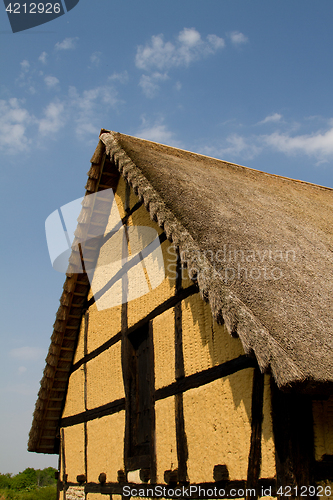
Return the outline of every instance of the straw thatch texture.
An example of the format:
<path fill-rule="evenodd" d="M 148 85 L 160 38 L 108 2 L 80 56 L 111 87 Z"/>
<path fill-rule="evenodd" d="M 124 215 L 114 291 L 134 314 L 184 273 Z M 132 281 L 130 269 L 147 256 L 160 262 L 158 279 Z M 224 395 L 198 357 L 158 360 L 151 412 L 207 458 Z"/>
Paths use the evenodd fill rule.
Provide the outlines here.
<path fill-rule="evenodd" d="M 179 248 L 188 268 L 195 270 L 202 296 L 210 302 L 213 314 L 219 322 L 224 321 L 230 333 L 239 336 L 247 353 L 254 351 L 262 371 L 270 368 L 279 386 L 285 388 L 296 385 L 308 392 L 332 388 L 333 378 L 333 298 L 333 246 L 332 223 L 333 190 L 326 188 L 265 173 L 177 149 L 119 134 L 104 132 L 100 138 L 106 146 L 106 152 L 114 158 L 120 171 L 144 202 L 151 215 L 165 230 L 168 236 Z M 236 274 L 232 280 L 232 268 Z"/>

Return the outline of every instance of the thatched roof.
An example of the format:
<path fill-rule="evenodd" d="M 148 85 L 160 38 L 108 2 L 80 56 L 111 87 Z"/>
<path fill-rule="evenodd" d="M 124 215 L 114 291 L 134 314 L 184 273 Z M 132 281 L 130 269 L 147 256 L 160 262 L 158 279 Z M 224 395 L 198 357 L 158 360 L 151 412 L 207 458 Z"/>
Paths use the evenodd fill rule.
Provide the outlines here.
<path fill-rule="evenodd" d="M 198 283 L 202 297 L 210 303 L 213 315 L 219 323 L 224 321 L 231 335 L 240 337 L 246 353 L 254 353 L 262 371 L 271 371 L 279 387 L 286 390 L 293 389 L 311 393 L 331 392 L 333 387 L 333 232 L 333 190 L 327 188 L 266 173 L 185 151 L 120 134 L 102 130 L 98 147 L 95 153 L 87 187 L 89 193 L 100 189 L 105 155 L 111 159 L 144 203 L 151 216 L 165 231 L 169 240 L 179 247 L 183 261 Z M 29 445 L 30 451 L 42 451 L 41 419 L 50 411 L 49 400 L 52 388 L 48 373 L 52 352 L 57 344 L 57 354 L 61 351 L 60 337 L 54 333 L 34 418 Z M 75 295 L 76 286 L 84 287 L 83 296 L 89 290 L 83 274 L 78 281 L 75 274 L 67 278 L 58 316 L 63 318 L 62 329 L 68 325 L 69 303 Z M 58 363 L 56 355 L 51 361 Z M 61 407 L 56 415 L 59 420 Z M 69 359 L 67 376 L 70 369 Z"/>

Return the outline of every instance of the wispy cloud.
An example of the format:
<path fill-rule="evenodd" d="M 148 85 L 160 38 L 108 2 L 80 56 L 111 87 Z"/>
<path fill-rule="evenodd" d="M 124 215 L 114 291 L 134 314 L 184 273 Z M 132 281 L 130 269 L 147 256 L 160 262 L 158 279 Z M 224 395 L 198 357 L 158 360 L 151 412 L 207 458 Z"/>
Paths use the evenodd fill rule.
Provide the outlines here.
<path fill-rule="evenodd" d="M 116 89 L 112 86 L 104 85 L 89 90 L 85 90 L 81 95 L 75 87 L 70 87 L 69 93 L 70 107 L 75 109 L 76 132 L 77 136 L 81 138 L 87 134 L 97 134 L 100 128 L 98 121 L 98 117 L 102 110 L 106 108 L 113 108 L 122 101 L 118 99 Z"/>
<path fill-rule="evenodd" d="M 231 41 L 233 45 L 238 46 L 248 43 L 248 37 L 247 37 L 242 33 L 238 31 L 232 31 L 229 36 Z"/>
<path fill-rule="evenodd" d="M 122 84 L 124 84 L 128 83 L 129 79 L 129 76 L 127 71 L 125 69 L 125 71 L 118 73 L 119 72 L 115 72 L 111 75 L 108 78 L 109 81 L 117 81 Z"/>
<path fill-rule="evenodd" d="M 44 50 L 39 57 L 38 59 L 42 64 L 46 64 L 47 60 L 47 57 L 48 55 Z"/>
<path fill-rule="evenodd" d="M 278 113 L 274 113 L 274 114 L 269 115 L 263 120 L 258 123 L 259 124 L 273 123 L 280 122 L 282 119 L 282 115 Z"/>
<path fill-rule="evenodd" d="M 316 156 L 320 160 L 333 155 L 333 126 L 325 131 L 318 131 L 312 134 L 296 135 L 292 136 L 287 133 L 275 132 L 269 135 L 262 136 L 262 140 L 267 146 L 284 153 L 288 155 L 303 154 L 310 156 Z"/>
<path fill-rule="evenodd" d="M 26 134 L 28 126 L 34 121 L 34 117 L 23 106 L 23 101 L 16 98 L 12 98 L 8 100 L 0 100 L 0 149 L 11 154 L 26 151 L 30 142 Z"/>
<path fill-rule="evenodd" d="M 171 131 L 168 128 L 164 121 L 163 117 L 161 117 L 152 124 L 144 117 L 142 117 L 142 123 L 140 127 L 135 134 L 136 136 L 144 139 L 169 145 L 176 147 L 181 147 L 181 143 L 175 139 L 175 134 Z"/>
<path fill-rule="evenodd" d="M 146 96 L 146 97 L 151 98 L 155 97 L 160 87 L 157 83 L 159 81 L 163 81 L 168 79 L 168 77 L 167 73 L 162 73 L 156 72 L 151 75 L 142 75 L 140 80 L 139 85 L 142 88 L 143 92 Z"/>
<path fill-rule="evenodd" d="M 15 348 L 10 351 L 9 353 L 11 357 L 16 359 L 28 361 L 35 361 L 43 358 L 46 354 L 45 350 L 39 347 L 24 346 L 24 347 Z"/>
<path fill-rule="evenodd" d="M 94 52 L 90 57 L 90 61 L 94 66 L 98 67 L 100 65 L 102 52 L 96 51 L 98 52 Z"/>
<path fill-rule="evenodd" d="M 236 134 L 231 134 L 221 140 L 219 144 L 206 145 L 201 151 L 202 153 L 237 162 L 252 159 L 257 156 L 262 152 L 278 152 L 289 156 L 308 157 L 313 159 L 316 166 L 333 160 L 333 119 L 326 120 L 326 128 L 304 134 L 296 134 L 296 130 L 303 125 L 299 123 L 296 128 L 294 122 L 289 123 L 282 119 L 282 115 L 276 113 L 266 117 L 261 123 L 264 124 L 270 123 L 274 125 L 278 124 L 280 128 L 284 127 L 286 131 L 276 130 L 269 134 L 248 134 L 244 131 L 244 135 Z M 309 120 L 305 118 L 303 126 L 308 126 Z"/>
<path fill-rule="evenodd" d="M 135 62 L 138 69 L 148 70 L 154 68 L 161 70 L 167 70 L 173 67 L 183 66 L 187 66 L 192 62 L 214 53 L 225 46 L 224 40 L 216 35 L 208 35 L 206 39 L 202 39 L 201 34 L 194 28 L 184 28 L 178 35 L 174 42 L 168 41 L 165 42 L 162 34 L 153 36 L 148 44 L 138 46 Z"/>
<path fill-rule="evenodd" d="M 220 145 L 210 146 L 206 146 L 202 148 L 201 153 L 211 156 L 231 161 L 236 161 L 237 158 L 240 158 L 248 160 L 253 158 L 259 154 L 262 150 L 262 147 L 251 137 L 244 137 L 237 134 L 233 134 L 228 136 L 225 140 L 222 140 Z"/>
<path fill-rule="evenodd" d="M 71 38 L 66 38 L 61 42 L 57 42 L 55 45 L 55 49 L 58 50 L 72 50 L 76 48 L 78 37 L 75 37 Z"/>
<path fill-rule="evenodd" d="M 47 105 L 43 113 L 43 117 L 39 121 L 39 133 L 43 136 L 56 133 L 65 125 L 66 121 L 65 110 L 65 106 L 63 102 L 59 101 L 53 101 Z"/>
<path fill-rule="evenodd" d="M 24 60 L 20 63 L 22 71 L 27 72 L 29 70 L 30 66 L 30 64 L 28 60 Z"/>
<path fill-rule="evenodd" d="M 44 81 L 47 87 L 49 88 L 53 88 L 57 86 L 59 82 L 59 79 L 53 76 L 49 75 L 44 78 Z"/>

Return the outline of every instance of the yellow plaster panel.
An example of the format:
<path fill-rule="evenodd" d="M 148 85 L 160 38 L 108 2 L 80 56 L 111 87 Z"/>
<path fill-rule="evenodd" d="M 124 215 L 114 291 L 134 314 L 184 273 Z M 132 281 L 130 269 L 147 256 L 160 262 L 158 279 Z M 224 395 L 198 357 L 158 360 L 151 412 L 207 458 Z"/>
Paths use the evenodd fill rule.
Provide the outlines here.
<path fill-rule="evenodd" d="M 92 360 L 87 363 L 87 407 L 90 409 L 103 405 L 124 397 L 124 392 L 121 362 L 121 343 L 118 342 Z"/>
<path fill-rule="evenodd" d="M 185 371 L 186 376 L 225 362 L 244 354 L 244 351 L 240 340 L 232 338 L 227 331 L 224 325 L 219 325 L 213 320 L 210 306 L 202 300 L 198 293 L 186 299 L 182 303 L 182 323 Z"/>
<path fill-rule="evenodd" d="M 151 216 L 143 204 L 141 207 L 134 212 L 133 213 L 128 219 L 128 225 L 131 226 L 145 226 L 153 228 L 157 231 L 158 234 L 161 234 L 163 232 L 162 228 L 158 227 L 160 226 L 149 217 Z"/>
<path fill-rule="evenodd" d="M 88 493 L 86 497 L 87 500 L 104 500 L 108 499 L 108 495 L 104 495 L 99 493 Z"/>
<path fill-rule="evenodd" d="M 65 428 L 64 431 L 65 453 L 66 471 L 68 475 L 67 482 L 77 482 L 76 479 L 77 475 L 85 474 L 84 455 L 84 424 L 79 424 L 74 426 Z"/>
<path fill-rule="evenodd" d="M 62 417 L 66 417 L 80 413 L 85 411 L 84 398 L 84 375 L 83 366 L 70 375 L 65 405 Z"/>
<path fill-rule="evenodd" d="M 108 309 L 98 311 L 96 306 L 94 303 L 93 306 L 89 308 L 89 316 L 88 339 L 87 343 L 88 353 L 97 348 L 119 332 L 121 329 L 121 305 Z"/>
<path fill-rule="evenodd" d="M 126 214 L 124 207 L 125 205 L 125 199 L 126 185 L 127 183 L 123 177 L 121 176 L 119 180 L 115 194 L 115 199 L 119 212 L 121 218 L 123 218 Z M 135 194 L 132 188 L 130 188 L 129 208 L 132 209 L 134 206 L 139 200 L 139 199 Z"/>
<path fill-rule="evenodd" d="M 263 411 L 262 434 L 261 444 L 262 450 L 262 460 L 260 474 L 260 478 L 274 478 L 276 473 L 275 462 L 275 449 L 273 432 L 272 417 L 270 381 L 270 375 L 264 375 L 264 390 Z"/>
<path fill-rule="evenodd" d="M 321 460 L 323 455 L 327 454 L 329 455 L 333 455 L 333 395 L 328 400 L 322 401 L 313 401 L 313 413 L 314 427 L 315 449 L 315 460 Z"/>
<path fill-rule="evenodd" d="M 125 418 L 125 411 L 121 412 L 88 422 L 87 427 L 88 431 L 87 468 L 88 481 L 93 482 L 98 482 L 98 478 L 100 473 L 104 472 L 107 477 L 107 482 L 117 482 L 117 470 L 124 469 L 123 456 L 124 440 Z"/>
<path fill-rule="evenodd" d="M 141 319 L 145 317 L 146 315 L 163 302 L 174 295 L 175 291 L 175 278 L 170 276 L 170 273 L 165 267 L 166 277 L 162 283 L 153 290 L 146 294 L 128 303 L 128 325 L 129 327 L 133 325 Z M 166 251 L 170 244 L 167 240 L 161 246 L 164 259 L 165 262 L 165 257 Z"/>
<path fill-rule="evenodd" d="M 126 186 L 126 182 L 122 175 L 119 179 L 117 187 L 115 194 L 115 201 L 116 201 L 119 212 L 121 218 L 123 218 L 126 214 L 124 207 L 125 197 Z"/>
<path fill-rule="evenodd" d="M 164 472 L 167 470 L 176 469 L 178 466 L 175 421 L 175 412 L 174 397 L 171 397 L 164 400 L 156 401 L 155 406 L 156 432 L 156 446 L 157 468 L 157 482 L 164 484 Z"/>
<path fill-rule="evenodd" d="M 84 317 L 82 317 L 82 322 L 81 320 L 79 335 L 76 350 L 74 356 L 73 364 L 74 363 L 75 363 L 81 359 L 84 355 Z"/>
<path fill-rule="evenodd" d="M 222 464 L 227 465 L 231 480 L 245 480 L 247 476 L 248 458 L 250 446 L 251 428 L 251 408 L 253 369 L 250 368 L 190 391 L 184 392 L 184 406 L 185 428 L 188 445 L 188 475 L 190 483 L 213 481 L 213 469 L 215 465 Z"/>
<path fill-rule="evenodd" d="M 172 308 L 157 317 L 153 320 L 154 354 L 155 358 L 155 388 L 158 389 L 174 382 L 175 380 L 175 338 L 174 334 L 175 328 L 175 320 L 174 309 Z"/>
<path fill-rule="evenodd" d="M 194 282 L 189 278 L 188 270 L 186 268 L 182 268 L 182 286 L 183 288 L 187 288 L 192 285 L 193 285 Z"/>

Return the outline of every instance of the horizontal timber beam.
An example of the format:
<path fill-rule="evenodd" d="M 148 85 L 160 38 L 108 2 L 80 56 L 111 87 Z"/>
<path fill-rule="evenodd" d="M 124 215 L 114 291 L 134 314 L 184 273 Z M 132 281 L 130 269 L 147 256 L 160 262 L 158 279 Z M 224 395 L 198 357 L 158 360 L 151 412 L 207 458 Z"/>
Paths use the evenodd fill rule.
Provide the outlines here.
<path fill-rule="evenodd" d="M 232 374 L 238 371 L 248 368 L 253 368 L 257 367 L 256 359 L 246 355 L 242 355 L 237 358 L 233 359 L 222 364 L 185 377 L 165 387 L 158 389 L 155 393 L 155 399 L 158 400 L 167 398 L 194 388 L 196 388 Z"/>
<path fill-rule="evenodd" d="M 224 363 L 183 378 L 167 386 L 155 391 L 155 400 L 159 400 L 167 398 L 194 388 L 196 388 L 244 369 L 251 368 L 255 368 L 257 365 L 256 359 L 243 355 L 237 358 Z M 81 413 L 61 419 L 60 424 L 61 427 L 67 427 L 113 414 L 125 409 L 125 397 L 96 408 L 91 409 Z"/>
<path fill-rule="evenodd" d="M 177 294 L 168 299 L 158 306 L 152 311 L 144 318 L 138 322 L 128 329 L 127 333 L 130 334 L 144 325 L 159 315 L 163 313 L 167 310 L 175 306 L 176 304 L 194 294 L 198 293 L 198 287 L 195 285 L 191 285 L 189 288 L 183 289 Z M 119 332 L 106 342 L 90 353 L 81 359 L 72 366 L 71 373 L 72 373 L 81 367 L 85 363 L 93 359 L 97 356 L 102 353 L 116 343 L 121 340 L 121 332 Z"/>

